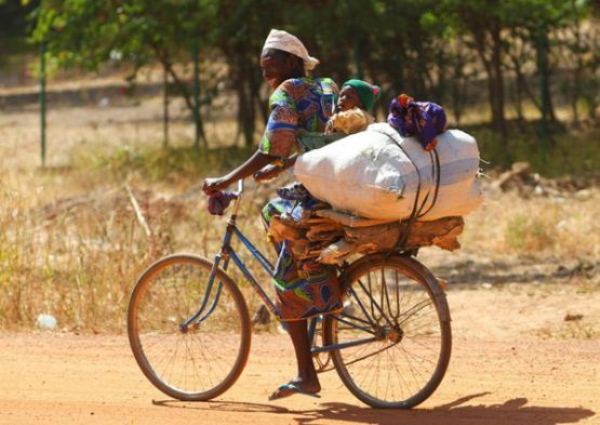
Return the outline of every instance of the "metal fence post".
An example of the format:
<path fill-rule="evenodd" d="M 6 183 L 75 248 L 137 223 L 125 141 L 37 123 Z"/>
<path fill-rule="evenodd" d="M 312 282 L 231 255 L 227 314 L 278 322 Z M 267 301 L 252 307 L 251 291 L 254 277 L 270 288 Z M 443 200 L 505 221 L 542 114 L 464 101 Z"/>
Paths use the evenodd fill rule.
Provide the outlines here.
<path fill-rule="evenodd" d="M 45 167 L 46 163 L 46 62 L 45 58 L 46 48 L 45 43 L 43 40 L 40 46 L 40 78 L 39 76 L 40 88 L 39 98 L 40 106 L 40 125 L 41 137 L 40 141 L 41 149 L 41 157 L 42 167 Z"/>
<path fill-rule="evenodd" d="M 168 71 L 166 65 L 163 68 L 163 147 L 164 149 L 168 148 L 169 144 L 169 84 Z"/>
<path fill-rule="evenodd" d="M 199 57 L 199 48 L 198 43 L 196 40 L 193 45 L 193 61 L 194 65 L 193 70 L 193 92 L 194 104 L 193 113 L 195 125 L 195 135 L 194 146 L 199 149 L 199 144 L 201 136 L 200 119 L 200 98 Z"/>

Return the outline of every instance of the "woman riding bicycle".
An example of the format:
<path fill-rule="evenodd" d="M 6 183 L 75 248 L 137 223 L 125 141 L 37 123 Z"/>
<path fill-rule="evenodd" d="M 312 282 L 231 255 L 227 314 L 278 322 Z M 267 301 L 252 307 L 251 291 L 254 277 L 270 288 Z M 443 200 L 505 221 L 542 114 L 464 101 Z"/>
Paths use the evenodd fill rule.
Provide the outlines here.
<path fill-rule="evenodd" d="M 259 143 L 258 150 L 243 164 L 224 176 L 205 180 L 203 190 L 208 194 L 214 194 L 240 179 L 253 175 L 258 180 L 267 179 L 288 165 L 293 149 L 300 149 L 298 131 L 322 132 L 333 111 L 338 90 L 334 82 L 328 78 L 313 78 L 306 74 L 320 62 L 309 55 L 303 43 L 296 37 L 284 31 L 271 30 L 261 53 L 261 66 L 263 77 L 274 91 L 269 100 L 270 114 L 264 134 Z M 298 376 L 280 387 L 271 395 L 270 399 L 278 399 L 298 393 L 316 395 L 321 389 L 312 359 L 307 328 L 307 318 L 338 310 L 341 306 L 341 299 L 334 269 L 317 264 L 303 264 L 303 270 L 299 272 L 285 242 L 278 247 L 279 253 L 275 276 L 275 288 L 278 295 L 281 320 L 285 321 L 295 350 L 298 367 Z M 267 227 L 274 216 L 285 213 L 298 213 L 298 209 L 311 208 L 315 203 L 314 199 L 307 197 L 298 203 L 278 198 L 269 202 L 262 211 Z"/>

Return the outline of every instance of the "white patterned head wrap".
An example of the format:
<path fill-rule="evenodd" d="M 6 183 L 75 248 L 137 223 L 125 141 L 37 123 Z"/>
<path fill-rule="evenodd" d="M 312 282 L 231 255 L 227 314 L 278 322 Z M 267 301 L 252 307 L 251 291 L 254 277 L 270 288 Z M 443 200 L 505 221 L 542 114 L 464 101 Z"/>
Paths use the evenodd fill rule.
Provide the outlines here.
<path fill-rule="evenodd" d="M 276 49 L 284 51 L 294 55 L 302 59 L 303 60 L 305 69 L 309 71 L 315 68 L 316 65 L 319 64 L 319 60 L 309 55 L 307 50 L 303 43 L 295 36 L 283 30 L 272 29 L 267 38 L 263 47 L 263 52 L 267 49 Z"/>

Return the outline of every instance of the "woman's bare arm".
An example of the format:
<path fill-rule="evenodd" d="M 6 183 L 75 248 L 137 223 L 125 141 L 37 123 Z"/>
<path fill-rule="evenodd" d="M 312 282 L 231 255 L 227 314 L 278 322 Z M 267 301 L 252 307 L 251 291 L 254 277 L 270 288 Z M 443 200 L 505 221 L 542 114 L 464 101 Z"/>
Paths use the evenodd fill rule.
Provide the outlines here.
<path fill-rule="evenodd" d="M 259 182 L 266 181 L 271 179 L 275 177 L 284 171 L 290 168 L 294 165 L 298 155 L 294 155 L 294 156 L 284 159 L 282 165 L 275 165 L 271 164 L 266 166 L 254 174 L 254 179 Z"/>
<path fill-rule="evenodd" d="M 203 184 L 203 191 L 208 194 L 220 191 L 236 181 L 252 175 L 267 165 L 278 159 L 278 157 L 265 154 L 258 150 L 250 157 L 250 158 L 234 170 L 222 177 L 206 178 Z"/>

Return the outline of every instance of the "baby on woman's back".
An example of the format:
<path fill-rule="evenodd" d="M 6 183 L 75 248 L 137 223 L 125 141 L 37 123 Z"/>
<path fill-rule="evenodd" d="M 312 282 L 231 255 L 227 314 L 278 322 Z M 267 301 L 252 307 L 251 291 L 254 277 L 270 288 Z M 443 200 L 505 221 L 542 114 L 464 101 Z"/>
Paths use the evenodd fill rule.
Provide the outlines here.
<path fill-rule="evenodd" d="M 337 112 L 331 117 L 326 126 L 325 133 L 336 133 L 353 134 L 365 130 L 374 120 L 372 113 L 373 105 L 380 94 L 380 88 L 367 82 L 356 79 L 352 79 L 347 81 L 343 84 L 339 94 L 337 105 Z"/>

